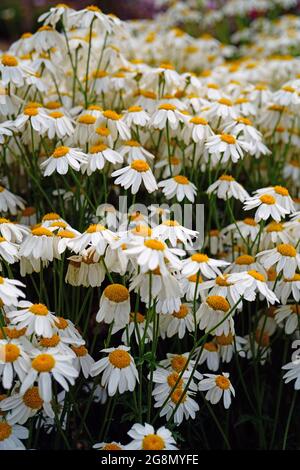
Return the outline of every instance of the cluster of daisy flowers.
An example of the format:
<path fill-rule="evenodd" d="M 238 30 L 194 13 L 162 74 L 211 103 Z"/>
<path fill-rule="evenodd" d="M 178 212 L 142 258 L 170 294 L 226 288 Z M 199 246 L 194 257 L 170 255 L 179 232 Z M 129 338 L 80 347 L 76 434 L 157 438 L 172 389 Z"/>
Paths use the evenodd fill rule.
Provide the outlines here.
<path fill-rule="evenodd" d="M 299 25 L 298 17 L 284 16 L 276 23 L 255 21 L 242 37 L 234 36 L 234 45 L 225 46 L 208 34 L 196 38 L 176 26 L 175 10 L 182 13 L 182 2 L 176 2 L 164 15 L 174 20 L 129 21 L 125 23 L 93 6 L 77 11 L 65 5 L 57 5 L 40 17 L 41 26 L 34 34 L 26 33 L 0 56 L 0 146 L 1 156 L 0 217 L 0 449 L 39 447 L 39 432 L 60 436 L 68 449 L 72 433 L 78 439 L 84 434 L 93 448 L 109 450 L 133 449 L 158 450 L 179 448 L 174 434 L 189 420 L 197 420 L 204 407 L 215 417 L 212 406 L 229 409 L 235 396 L 235 364 L 257 367 L 271 363 L 273 343 L 282 336 L 293 351 L 291 362 L 283 363 L 282 379 L 300 389 L 300 370 L 298 362 L 300 298 L 300 172 L 299 149 L 300 59 L 291 53 Z M 204 204 L 205 237 L 177 217 L 173 206 L 189 209 L 196 218 L 198 204 Z M 127 443 L 116 442 L 111 428 L 116 406 L 123 406 Z M 119 197 L 128 199 L 133 204 L 142 202 L 147 211 L 126 211 L 112 203 Z M 90 432 L 87 421 L 95 402 L 100 404 L 99 429 Z M 287 30 L 292 41 L 282 44 Z M 228 2 L 226 8 L 235 7 L 238 2 Z"/>

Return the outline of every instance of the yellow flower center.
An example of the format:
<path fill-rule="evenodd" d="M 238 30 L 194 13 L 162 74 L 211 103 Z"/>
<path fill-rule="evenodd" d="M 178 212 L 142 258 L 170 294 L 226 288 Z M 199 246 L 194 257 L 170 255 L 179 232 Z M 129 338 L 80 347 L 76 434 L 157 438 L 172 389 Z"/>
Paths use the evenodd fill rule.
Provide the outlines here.
<path fill-rule="evenodd" d="M 60 146 L 55 149 L 52 155 L 53 158 L 59 158 L 63 157 L 68 154 L 69 150 L 70 150 L 69 147 L 65 146 Z"/>
<path fill-rule="evenodd" d="M 172 393 L 171 398 L 172 402 L 176 404 L 179 402 L 181 403 L 185 402 L 187 397 L 186 395 L 181 388 L 176 388 L 176 390 Z"/>
<path fill-rule="evenodd" d="M 84 114 L 78 118 L 78 122 L 81 124 L 92 125 L 96 122 L 96 117 L 89 114 Z"/>
<path fill-rule="evenodd" d="M 197 125 L 207 125 L 208 123 L 208 121 L 206 119 L 196 116 L 190 119 L 190 123 Z"/>
<path fill-rule="evenodd" d="M 230 332 L 227 336 L 223 334 L 218 336 L 216 336 L 216 340 L 219 345 L 224 346 L 231 345 L 233 342 L 233 336 Z"/>
<path fill-rule="evenodd" d="M 181 162 L 182 161 L 178 158 L 173 156 L 173 157 L 170 158 L 170 161 L 171 165 L 175 166 L 180 164 Z"/>
<path fill-rule="evenodd" d="M 229 379 L 221 375 L 220 375 L 216 377 L 215 382 L 218 387 L 223 390 L 226 390 L 230 388 L 230 383 Z"/>
<path fill-rule="evenodd" d="M 287 86 L 283 86 L 282 89 L 282 90 L 290 93 L 294 93 L 296 91 L 295 88 L 294 88 L 290 86 L 286 85 Z"/>
<path fill-rule="evenodd" d="M 296 257 L 297 253 L 296 249 L 291 245 L 289 244 L 281 244 L 277 246 L 277 251 L 283 256 L 292 257 Z"/>
<path fill-rule="evenodd" d="M 224 142 L 228 144 L 234 144 L 236 143 L 236 139 L 233 135 L 227 134 L 221 134 L 220 137 L 220 139 Z"/>
<path fill-rule="evenodd" d="M 39 354 L 33 359 L 32 364 L 33 369 L 34 369 L 38 372 L 50 372 L 55 366 L 55 360 L 53 356 L 49 354 Z"/>
<path fill-rule="evenodd" d="M 249 270 L 251 271 L 248 271 L 248 274 L 255 279 L 259 281 L 264 282 L 266 281 L 265 276 L 257 271 L 253 270 Z"/>
<path fill-rule="evenodd" d="M 0 224 L 7 223 L 11 223 L 8 219 L 4 218 L 0 218 Z"/>
<path fill-rule="evenodd" d="M 4 237 L 0 236 L 0 243 L 7 241 L 6 240 Z"/>
<path fill-rule="evenodd" d="M 87 355 L 88 353 L 88 352 L 87 348 L 82 345 L 83 346 L 75 347 L 77 346 L 72 346 L 72 349 L 75 353 L 77 357 L 83 357 Z"/>
<path fill-rule="evenodd" d="M 56 327 L 63 330 L 67 328 L 68 327 L 68 323 L 67 320 L 66 320 L 62 317 L 57 317 Z"/>
<path fill-rule="evenodd" d="M 101 137 L 106 137 L 110 135 L 110 130 L 106 127 L 98 127 L 95 132 L 99 135 L 103 136 Z"/>
<path fill-rule="evenodd" d="M 159 105 L 158 109 L 163 110 L 172 111 L 176 110 L 176 106 L 170 103 L 166 103 Z"/>
<path fill-rule="evenodd" d="M 0 284 L 3 284 L 4 282 L 4 278 L 0 276 Z"/>
<path fill-rule="evenodd" d="M 107 110 L 103 112 L 103 116 L 108 119 L 116 121 L 121 119 L 122 116 L 114 111 L 112 110 Z"/>
<path fill-rule="evenodd" d="M 61 103 L 57 101 L 51 101 L 47 102 L 44 106 L 46 106 L 44 107 L 50 110 L 54 110 L 59 108 L 61 107 Z M 50 116 L 52 114 L 51 112 Z"/>
<path fill-rule="evenodd" d="M 91 233 L 89 234 L 99 232 L 106 230 L 105 226 L 104 226 L 100 224 L 93 224 L 88 227 L 88 229 L 84 232 L 87 233 Z"/>
<path fill-rule="evenodd" d="M 12 426 L 5 422 L 0 422 L 0 442 L 5 440 L 10 437 L 10 436 L 12 432 Z"/>
<path fill-rule="evenodd" d="M 104 70 L 98 70 L 94 71 L 92 75 L 94 79 L 106 77 L 109 74 Z"/>
<path fill-rule="evenodd" d="M 182 387 L 183 383 L 183 379 L 177 380 L 179 379 L 179 374 L 176 372 L 174 372 L 169 375 L 168 374 L 167 380 L 168 384 L 172 389 L 176 384 L 178 380 L 178 382 L 177 387 Z"/>
<path fill-rule="evenodd" d="M 170 227 L 175 227 L 179 226 L 179 223 L 175 220 L 167 220 L 163 222 L 163 225 Z"/>
<path fill-rule="evenodd" d="M 227 312 L 230 308 L 230 306 L 228 302 L 223 296 L 213 295 L 212 296 L 208 296 L 206 299 L 206 302 L 209 306 L 210 307 L 215 310 L 220 310 L 224 312 Z"/>
<path fill-rule="evenodd" d="M 286 282 L 299 282 L 300 280 L 300 274 L 296 273 L 293 277 L 294 278 L 289 278 L 283 280 Z"/>
<path fill-rule="evenodd" d="M 2 65 L 10 67 L 14 67 L 18 65 L 18 61 L 17 58 L 11 55 L 5 54 L 2 58 L 1 63 L 2 61 Z"/>
<path fill-rule="evenodd" d="M 97 144 L 99 145 L 95 145 L 91 147 L 90 152 L 92 154 L 94 154 L 99 153 L 104 151 L 109 147 L 105 144 Z"/>
<path fill-rule="evenodd" d="M 274 232 L 281 232 L 283 229 L 283 225 L 280 223 L 275 222 L 271 222 L 266 228 L 267 233 Z"/>
<path fill-rule="evenodd" d="M 162 450 L 165 448 L 165 444 L 163 439 L 159 436 L 155 434 L 149 434 L 143 438 L 142 445 L 143 450 Z"/>
<path fill-rule="evenodd" d="M 289 196 L 289 190 L 284 187 L 277 185 L 278 186 L 274 186 L 274 188 L 273 188 L 276 193 L 282 196 Z"/>
<path fill-rule="evenodd" d="M 129 292 L 127 288 L 121 284 L 112 284 L 108 286 L 104 289 L 104 294 L 107 299 L 113 302 L 118 303 L 124 302 L 128 300 L 129 296 Z"/>
<path fill-rule="evenodd" d="M 165 244 L 162 242 L 158 240 L 153 239 L 149 239 L 144 241 L 144 245 L 148 248 L 152 249 L 153 250 L 160 251 L 164 251 L 165 249 Z"/>
<path fill-rule="evenodd" d="M 251 120 L 247 118 L 240 117 L 235 120 L 239 123 L 241 123 L 247 125 L 252 125 L 252 121 Z"/>
<path fill-rule="evenodd" d="M 276 199 L 271 195 L 263 195 L 259 197 L 260 200 L 263 204 L 272 205 L 276 203 Z"/>
<path fill-rule="evenodd" d="M 189 182 L 188 178 L 182 175 L 176 175 L 178 176 L 174 176 L 173 178 L 177 184 L 184 185 L 188 185 L 189 183 Z"/>
<path fill-rule="evenodd" d="M 145 320 L 145 316 L 138 312 L 131 312 L 130 315 L 130 322 L 143 323 Z"/>
<path fill-rule="evenodd" d="M 230 182 L 235 181 L 235 178 L 230 175 L 228 175 L 224 174 L 220 176 L 219 179 L 219 180 L 223 181 L 227 181 Z"/>
<path fill-rule="evenodd" d="M 230 107 L 232 106 L 232 101 L 226 98 L 222 98 L 218 100 L 218 103 L 222 105 L 224 105 Z"/>
<path fill-rule="evenodd" d="M 212 342 L 208 342 L 204 344 L 204 349 L 208 351 L 209 352 L 216 352 L 218 351 L 218 347 L 217 346 L 214 342 L 210 341 Z"/>
<path fill-rule="evenodd" d="M 196 274 L 195 274 L 193 275 L 192 275 L 188 277 L 188 281 L 191 282 L 196 283 L 197 281 L 197 277 L 198 279 L 198 283 L 202 283 L 203 282 L 203 278 L 200 276 Z"/>
<path fill-rule="evenodd" d="M 179 373 L 179 372 L 183 371 L 182 370 L 185 366 L 187 362 L 187 358 L 185 356 L 177 355 L 172 358 L 171 363 L 172 369 Z"/>
<path fill-rule="evenodd" d="M 58 119 L 64 116 L 65 115 L 61 112 L 57 111 L 54 111 L 50 113 L 49 116 L 55 119 Z"/>
<path fill-rule="evenodd" d="M 24 115 L 30 116 L 34 116 L 38 115 L 38 109 L 33 107 L 26 107 L 24 110 Z"/>
<path fill-rule="evenodd" d="M 196 253 L 191 256 L 191 261 L 193 261 L 199 263 L 207 263 L 209 261 L 209 257 L 205 254 L 200 253 Z"/>
<path fill-rule="evenodd" d="M 35 315 L 42 316 L 46 316 L 49 312 L 49 311 L 45 305 L 40 303 L 36 304 L 33 304 L 29 309 L 29 311 Z"/>
<path fill-rule="evenodd" d="M 26 331 L 26 327 L 19 330 L 16 328 L 12 328 L 4 327 L 4 332 L 7 337 L 11 339 L 17 339 L 24 335 Z M 2 339 L 5 337 L 2 331 L 0 329 L 0 338 Z"/>
<path fill-rule="evenodd" d="M 25 405 L 30 408 L 34 410 L 38 410 L 42 408 L 43 404 L 43 400 L 41 398 L 39 394 L 38 387 L 34 386 L 26 391 L 22 398 Z"/>
<path fill-rule="evenodd" d="M 146 237 L 151 236 L 152 232 L 151 228 L 143 224 L 140 224 L 130 231 L 135 235 L 137 235 L 142 237 Z"/>
<path fill-rule="evenodd" d="M 133 113 L 143 111 L 143 108 L 139 106 L 132 106 L 128 108 L 128 112 Z"/>
<path fill-rule="evenodd" d="M 33 236 L 40 236 L 53 237 L 53 233 L 49 230 L 44 227 L 39 227 L 31 230 L 31 232 Z"/>
<path fill-rule="evenodd" d="M 48 348 L 55 347 L 60 343 L 60 337 L 56 334 L 55 334 L 50 338 L 42 338 L 39 343 L 42 347 Z"/>
<path fill-rule="evenodd" d="M 235 264 L 240 265 L 249 265 L 254 263 L 255 262 L 255 258 L 253 256 L 249 255 L 240 255 L 242 256 L 237 257 L 235 261 Z"/>
<path fill-rule="evenodd" d="M 131 164 L 131 168 L 136 171 L 139 172 L 147 172 L 150 168 L 148 164 L 143 160 L 134 160 Z"/>
<path fill-rule="evenodd" d="M 102 11 L 96 6 L 92 5 L 88 6 L 85 9 L 92 12 L 96 12 L 98 13 Z"/>
<path fill-rule="evenodd" d="M 125 146 L 136 147 L 140 147 L 141 145 L 138 141 L 134 140 L 127 140 L 129 141 L 125 141 L 124 144 Z"/>
<path fill-rule="evenodd" d="M 173 317 L 174 317 L 179 319 L 184 318 L 188 315 L 189 310 L 187 306 L 183 304 L 180 307 L 179 311 L 175 312 L 172 313 Z"/>
<path fill-rule="evenodd" d="M 217 276 L 216 281 L 215 279 L 216 284 L 220 286 L 227 287 L 232 285 L 232 283 L 228 282 L 226 278 L 227 276 L 225 275 L 224 277 L 220 276 Z"/>
<path fill-rule="evenodd" d="M 109 360 L 112 365 L 117 368 L 121 369 L 125 368 L 129 366 L 131 361 L 131 358 L 128 352 L 123 350 L 118 350 L 118 349 L 109 353 Z"/>
<path fill-rule="evenodd" d="M 52 221 L 60 219 L 60 215 L 56 213 L 48 213 L 43 216 L 42 221 Z"/>
<path fill-rule="evenodd" d="M 6 363 L 11 363 L 15 361 L 19 358 L 20 354 L 20 348 L 16 345 L 12 343 L 6 345 L 5 344 L 0 356 L 4 356 L 3 358 Z"/>

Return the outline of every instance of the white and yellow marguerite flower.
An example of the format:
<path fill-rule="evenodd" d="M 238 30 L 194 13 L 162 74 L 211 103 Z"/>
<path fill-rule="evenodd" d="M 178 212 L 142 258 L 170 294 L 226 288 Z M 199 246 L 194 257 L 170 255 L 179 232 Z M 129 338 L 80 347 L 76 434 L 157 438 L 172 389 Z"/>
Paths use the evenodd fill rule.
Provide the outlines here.
<path fill-rule="evenodd" d="M 18 209 L 24 210 L 25 208 L 24 200 L 20 197 L 15 195 L 9 191 L 9 190 L 4 187 L 0 185 L 0 208 L 1 212 L 5 213 L 9 212 L 10 214 L 15 215 L 17 214 Z"/>
<path fill-rule="evenodd" d="M 109 396 L 113 396 L 117 391 L 121 394 L 128 390 L 132 392 L 135 388 L 136 384 L 139 380 L 137 370 L 133 359 L 129 352 L 130 348 L 125 346 L 120 346 L 117 348 L 111 348 L 103 349 L 101 352 L 109 354 L 107 356 L 94 363 L 94 364 L 91 370 L 91 375 L 94 376 L 102 374 L 101 385 L 107 389 Z"/>
<path fill-rule="evenodd" d="M 109 324 L 113 322 L 114 326 L 121 327 L 125 327 L 129 320 L 130 306 L 130 297 L 128 289 L 124 285 L 120 284 L 109 284 L 104 290 L 100 300 L 99 310 L 95 319 L 99 322 L 103 321 Z"/>
<path fill-rule="evenodd" d="M 227 335 L 230 333 L 234 333 L 233 309 L 230 306 L 229 302 L 225 297 L 218 295 L 209 295 L 205 300 L 200 306 L 196 314 L 197 320 L 200 330 L 205 330 L 206 333 L 210 332 L 215 335 Z"/>
<path fill-rule="evenodd" d="M 12 451 L 19 450 L 27 450 L 21 440 L 28 440 L 29 432 L 27 428 L 18 424 L 13 425 L 8 423 L 3 417 L 0 421 L 0 450 L 8 450 Z"/>
<path fill-rule="evenodd" d="M 217 403 L 223 398 L 223 402 L 225 409 L 229 408 L 231 404 L 231 395 L 235 396 L 235 391 L 229 379 L 229 373 L 222 373 L 222 375 L 208 374 L 204 374 L 205 378 L 202 379 L 199 384 L 199 391 L 207 391 L 205 398 L 213 404 Z"/>
<path fill-rule="evenodd" d="M 197 274 L 201 274 L 207 278 L 211 279 L 221 275 L 221 272 L 219 268 L 228 266 L 229 264 L 228 262 L 220 260 L 216 260 L 209 257 L 203 253 L 196 252 L 188 258 L 183 261 L 182 275 L 186 277 L 191 276 Z"/>
<path fill-rule="evenodd" d="M 41 164 L 41 168 L 44 172 L 44 176 L 49 176 L 55 172 L 64 175 L 68 172 L 70 166 L 74 171 L 79 171 L 82 164 L 86 163 L 88 157 L 80 149 L 72 148 L 64 146 L 60 146 L 55 149 L 51 156 L 47 159 Z"/>
<path fill-rule="evenodd" d="M 25 343 L 22 337 L 15 339 L 0 339 L 0 374 L 2 378 L 2 384 L 5 389 L 10 389 L 13 383 L 14 377 L 17 376 L 21 382 L 24 380 L 26 374 L 27 368 L 30 363 L 29 357 L 28 353 L 30 352 L 31 344 Z"/>
<path fill-rule="evenodd" d="M 132 161 L 130 165 L 117 170 L 112 173 L 112 177 L 116 177 L 115 184 L 117 185 L 119 184 L 126 189 L 131 188 L 131 193 L 135 194 L 138 192 L 142 182 L 143 182 L 148 192 L 151 193 L 158 189 L 157 183 L 149 165 L 146 161 L 138 159 Z"/>
<path fill-rule="evenodd" d="M 191 182 L 189 180 L 186 176 L 180 175 L 176 175 L 169 179 L 162 181 L 158 182 L 158 187 L 163 189 L 161 190 L 165 196 L 167 200 L 171 199 L 175 196 L 180 203 L 186 197 L 190 202 L 194 202 L 195 196 L 197 193 L 197 189 L 195 185 Z"/>
<path fill-rule="evenodd" d="M 124 447 L 127 450 L 175 450 L 177 449 L 175 440 L 172 435 L 172 434 L 168 429 L 164 427 L 160 427 L 157 431 L 149 424 L 145 423 L 144 425 L 137 423 L 132 426 L 132 428 L 127 432 L 132 441 Z"/>
<path fill-rule="evenodd" d="M 24 298 L 25 296 L 24 292 L 19 287 L 26 287 L 21 281 L 13 279 L 6 278 L 0 276 L 0 298 L 4 304 L 9 307 L 12 306 L 17 306 L 20 298 Z"/>
<path fill-rule="evenodd" d="M 30 302 L 26 301 L 20 301 L 18 305 L 19 309 L 8 312 L 7 315 L 10 320 L 12 324 L 17 326 L 17 329 L 21 329 L 26 328 L 27 334 L 30 335 L 34 333 L 39 336 L 52 337 L 55 324 L 57 320 L 54 314 L 49 311 L 45 305 L 40 303 L 34 304 Z"/>
<path fill-rule="evenodd" d="M 300 269 L 300 255 L 292 244 L 282 243 L 273 248 L 273 249 L 262 251 L 256 255 L 262 265 L 268 270 L 274 266 L 278 275 L 282 271 L 285 278 L 293 278 L 297 269 Z"/>
<path fill-rule="evenodd" d="M 218 198 L 226 200 L 232 197 L 243 202 L 249 197 L 248 192 L 244 189 L 242 185 L 237 182 L 231 175 L 224 174 L 219 177 L 217 181 L 212 184 L 208 187 L 207 192 L 209 194 L 215 193 Z"/>

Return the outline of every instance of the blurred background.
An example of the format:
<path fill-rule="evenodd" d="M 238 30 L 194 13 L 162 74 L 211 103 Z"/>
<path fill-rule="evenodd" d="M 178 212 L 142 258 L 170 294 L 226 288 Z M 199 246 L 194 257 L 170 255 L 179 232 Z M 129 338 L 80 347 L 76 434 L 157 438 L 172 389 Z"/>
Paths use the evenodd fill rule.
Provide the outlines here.
<path fill-rule="evenodd" d="M 35 30 L 39 15 L 51 7 L 59 3 L 59 0 L 52 1 L 50 0 L 0 0 L 0 48 L 4 48 L 9 43 L 17 38 L 21 33 Z M 153 16 L 154 12 L 154 0 L 68 0 L 64 2 L 75 9 L 80 9 L 91 4 L 97 5 L 106 13 L 114 13 L 122 19 L 135 18 L 149 18 Z"/>

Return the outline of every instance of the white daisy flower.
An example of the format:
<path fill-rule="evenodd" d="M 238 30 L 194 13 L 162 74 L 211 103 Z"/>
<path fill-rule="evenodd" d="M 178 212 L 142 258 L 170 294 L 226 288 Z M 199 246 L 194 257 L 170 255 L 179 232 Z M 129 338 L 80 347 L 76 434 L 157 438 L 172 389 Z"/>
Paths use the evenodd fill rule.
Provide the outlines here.
<path fill-rule="evenodd" d="M 96 249 L 96 252 L 101 256 L 103 255 L 106 249 L 107 245 L 115 240 L 115 234 L 109 230 L 104 226 L 100 224 L 91 224 L 88 228 L 84 233 L 74 239 L 70 240 L 68 245 L 70 249 L 76 253 L 80 253 L 85 249 L 90 246 Z"/>
<path fill-rule="evenodd" d="M 122 444 L 118 442 L 113 441 L 108 443 L 106 442 L 97 443 L 93 445 L 93 449 L 107 451 L 117 451 L 124 450 L 124 446 L 122 446 Z"/>
<path fill-rule="evenodd" d="M 210 137 L 214 134 L 207 120 L 199 116 L 194 116 L 188 120 L 185 124 L 183 132 L 183 138 L 184 142 L 188 145 L 192 141 L 198 144 L 205 143 L 208 139 Z"/>
<path fill-rule="evenodd" d="M 124 157 L 126 156 L 128 163 L 132 163 L 135 160 L 142 160 L 146 161 L 147 159 L 152 160 L 154 159 L 154 155 L 152 154 L 143 147 L 141 145 L 138 141 L 134 140 L 128 140 L 124 142 L 122 146 L 118 148 L 118 152 Z"/>
<path fill-rule="evenodd" d="M 146 423 L 143 425 L 138 423 L 133 425 L 128 434 L 132 438 L 132 442 L 123 447 L 127 450 L 177 450 L 176 443 L 170 431 L 164 427 L 159 428 L 156 432 L 152 425 Z"/>
<path fill-rule="evenodd" d="M 228 276 L 228 282 L 235 282 L 237 279 L 236 287 L 240 294 L 245 300 L 250 301 L 254 301 L 256 297 L 257 290 L 261 295 L 261 296 L 267 300 L 267 302 L 273 304 L 278 301 L 276 295 L 268 288 L 265 275 L 255 270 L 248 270 L 248 271 L 237 273 L 233 273 Z"/>
<path fill-rule="evenodd" d="M 0 233 L 8 242 L 17 243 L 21 243 L 23 238 L 23 237 L 27 235 L 29 231 L 29 228 L 24 225 L 19 224 L 14 222 L 15 223 L 12 222 L 8 219 L 4 218 L 0 218 Z"/>
<path fill-rule="evenodd" d="M 182 271 L 182 275 L 186 277 L 194 275 L 200 273 L 207 278 L 211 279 L 221 275 L 220 267 L 224 267 L 229 265 L 230 263 L 221 260 L 217 260 L 210 258 L 204 253 L 194 253 L 192 256 L 186 259 L 182 262 L 183 266 Z"/>
<path fill-rule="evenodd" d="M 107 128 L 111 131 L 111 135 L 114 141 L 119 137 L 123 140 L 127 140 L 131 138 L 131 134 L 130 129 L 126 123 L 125 122 L 124 117 L 120 114 L 119 114 L 112 110 L 106 110 L 102 113 L 104 120 L 105 118 Z"/>
<path fill-rule="evenodd" d="M 109 148 L 106 144 L 102 143 L 97 143 L 99 144 L 94 145 L 90 148 L 88 153 L 86 162 L 82 164 L 82 171 L 85 172 L 86 170 L 88 177 L 94 172 L 98 170 L 102 170 L 104 167 L 106 162 L 112 163 L 114 165 L 118 163 L 123 163 L 123 158 L 120 153 L 119 153 L 114 150 Z"/>
<path fill-rule="evenodd" d="M 285 278 L 291 278 L 294 276 L 297 269 L 300 269 L 300 255 L 292 244 L 281 243 L 273 249 L 262 251 L 255 256 L 258 258 L 260 263 L 264 266 L 267 271 L 269 269 L 274 266 L 278 275 L 282 271 Z"/>
<path fill-rule="evenodd" d="M 176 175 L 176 176 L 158 183 L 158 188 L 163 188 L 162 191 L 165 196 L 167 200 L 171 199 L 175 196 L 178 201 L 180 202 L 186 197 L 189 201 L 194 202 L 197 192 L 197 188 L 193 183 L 188 180 L 188 178 L 182 175 Z"/>
<path fill-rule="evenodd" d="M 48 128 L 47 133 L 49 139 L 53 139 L 56 137 L 62 139 L 67 136 L 71 136 L 74 132 L 74 127 L 71 119 L 62 112 L 60 111 L 53 111 L 48 114 L 48 120 L 47 124 Z"/>
<path fill-rule="evenodd" d="M 125 346 L 120 346 L 117 348 L 112 348 L 104 349 L 100 352 L 108 353 L 108 356 L 95 362 L 91 370 L 91 375 L 94 376 L 102 374 L 101 383 L 102 386 L 107 388 L 109 396 L 113 396 L 117 391 L 121 394 L 129 390 L 131 392 L 135 389 L 136 383 L 138 380 L 138 373 L 133 359 L 129 352 L 130 348 Z"/>
<path fill-rule="evenodd" d="M 69 389 L 69 383 L 74 386 L 75 379 L 78 375 L 78 371 L 73 367 L 73 355 L 69 355 L 63 354 L 55 348 L 52 348 L 42 353 L 40 350 L 33 350 L 31 353 L 31 364 L 27 367 L 26 376 L 22 381 L 20 392 L 23 395 L 36 382 L 38 382 L 38 389 L 40 397 L 46 402 L 50 402 L 52 398 L 52 380 L 57 381 L 67 392 Z"/>
<path fill-rule="evenodd" d="M 192 306 L 188 304 L 181 304 L 179 310 L 175 311 L 171 314 L 167 315 L 163 314 L 161 316 L 161 320 L 159 325 L 160 329 L 160 334 L 163 339 L 167 336 L 169 338 L 177 334 L 180 340 L 185 336 L 186 332 L 194 332 L 195 328 L 194 318 L 192 310 Z"/>
<path fill-rule="evenodd" d="M 275 292 L 282 304 L 286 304 L 289 297 L 292 295 L 292 298 L 297 302 L 299 302 L 300 298 L 300 274 L 296 273 L 293 277 L 289 278 L 284 278 L 282 281 L 275 290 Z"/>
<path fill-rule="evenodd" d="M 278 222 L 290 212 L 282 206 L 277 200 L 276 197 L 270 194 L 263 194 L 261 195 L 256 195 L 245 200 L 244 205 L 244 210 L 248 210 L 257 209 L 255 215 L 255 221 L 258 222 L 261 220 L 266 220 L 270 217 Z"/>
<path fill-rule="evenodd" d="M 26 375 L 27 368 L 30 364 L 28 353 L 28 348 L 22 340 L 22 338 L 18 339 L 4 339 L 0 340 L 0 374 L 2 377 L 2 384 L 5 389 L 9 389 L 12 387 L 14 376 L 17 375 L 20 381 L 23 381 Z"/>
<path fill-rule="evenodd" d="M 32 258 L 35 260 L 49 261 L 53 261 L 54 255 L 54 233 L 49 229 L 40 226 L 31 230 L 31 233 L 25 238 L 20 246 L 19 255 L 21 257 L 28 258 Z"/>
<path fill-rule="evenodd" d="M 17 325 L 17 329 L 27 328 L 27 334 L 30 335 L 34 333 L 39 336 L 43 336 L 47 338 L 52 337 L 53 333 L 53 328 L 56 322 L 56 318 L 54 314 L 51 313 L 45 305 L 40 303 L 36 304 L 26 301 L 20 301 L 18 305 L 19 309 L 17 310 L 13 310 L 7 313 L 9 319 L 13 325 Z"/>
<path fill-rule="evenodd" d="M 111 17 L 102 13 L 100 9 L 97 6 L 91 5 L 83 9 L 78 11 L 73 10 L 70 14 L 69 17 L 70 26 L 77 25 L 82 28 L 89 28 L 94 20 L 98 28 L 107 33 L 111 33 L 113 24 L 114 24 Z"/>
<path fill-rule="evenodd" d="M 125 327 L 129 321 L 130 307 L 130 297 L 129 292 L 127 288 L 121 284 L 110 284 L 105 288 L 101 297 L 100 302 L 99 310 L 96 317 L 96 321 L 99 323 L 103 321 L 109 324 L 113 322 L 115 326 L 120 327 Z"/>
<path fill-rule="evenodd" d="M 155 179 L 148 163 L 143 160 L 133 160 L 130 165 L 122 168 L 113 172 L 111 176 L 113 177 L 117 177 L 114 183 L 117 185 L 119 184 L 126 189 L 131 188 L 131 193 L 135 195 L 138 191 L 142 182 L 143 182 L 148 192 L 151 193 L 159 188 L 158 187 Z"/>
<path fill-rule="evenodd" d="M 51 156 L 44 161 L 40 166 L 44 173 L 44 176 L 49 176 L 55 172 L 64 175 L 68 172 L 69 166 L 75 171 L 79 171 L 82 164 L 86 163 L 87 159 L 86 154 L 80 151 L 80 149 L 65 147 L 67 146 L 60 146 L 55 149 Z"/>
<path fill-rule="evenodd" d="M 4 54 L 1 59 L 0 64 L 0 68 L 2 85 L 5 87 L 10 84 L 15 86 L 18 88 L 23 86 L 26 78 L 28 75 L 29 71 L 20 63 L 19 59 L 12 55 Z"/>
<path fill-rule="evenodd" d="M 129 129 L 133 125 L 144 127 L 146 126 L 150 119 L 149 114 L 140 106 L 133 106 L 129 107 L 124 115 L 124 122 L 128 125 Z"/>
<path fill-rule="evenodd" d="M 210 154 L 216 156 L 219 162 L 221 159 L 223 164 L 228 162 L 228 160 L 232 160 L 235 164 L 238 160 L 243 158 L 245 154 L 249 149 L 249 144 L 237 138 L 233 135 L 229 134 L 220 134 L 208 138 L 207 142 L 205 145 L 209 153 Z"/>
<path fill-rule="evenodd" d="M 91 370 L 95 362 L 88 352 L 87 348 L 83 345 L 78 346 L 72 345 L 72 350 L 76 355 L 76 359 L 72 362 L 75 368 L 79 373 L 81 369 L 84 376 L 86 380 L 91 374 Z"/>
<path fill-rule="evenodd" d="M 174 422 L 177 426 L 181 424 L 184 419 L 195 419 L 197 410 L 199 412 L 199 406 L 197 402 L 191 397 L 194 393 L 187 391 L 185 394 L 182 388 L 178 387 L 172 393 L 169 401 L 163 406 L 165 398 L 159 395 L 155 395 L 155 401 L 154 408 L 161 408 L 159 415 L 162 417 L 165 416 L 168 422 L 173 414 Z M 174 414 L 174 411 L 177 406 L 177 410 Z"/>
<path fill-rule="evenodd" d="M 20 450 L 26 450 L 25 445 L 20 441 L 28 439 L 29 433 L 28 429 L 22 426 L 16 424 L 12 425 L 5 421 L 4 417 L 0 422 L 0 450 L 7 450 L 11 451 Z"/>
<path fill-rule="evenodd" d="M 14 243 L 7 241 L 4 237 L 0 236 L 0 257 L 5 261 L 10 264 L 12 264 L 16 262 L 18 258 L 18 245 Z M 1 261 L 0 263 L 0 270 L 1 268 Z"/>
<path fill-rule="evenodd" d="M 207 190 L 208 194 L 216 193 L 217 197 L 224 200 L 230 199 L 232 197 L 243 202 L 249 197 L 248 192 L 230 175 L 223 174 L 223 175 L 219 177 L 217 181 L 210 185 Z"/>
<path fill-rule="evenodd" d="M 172 130 L 177 130 L 179 123 L 183 120 L 183 116 L 181 112 L 177 110 L 176 106 L 170 103 L 164 103 L 159 105 L 157 109 L 152 115 L 148 124 L 151 127 L 158 129 L 162 129 L 166 128 L 167 124 L 169 125 Z"/>
<path fill-rule="evenodd" d="M 214 404 L 218 403 L 223 396 L 223 402 L 225 409 L 229 408 L 231 404 L 231 395 L 235 396 L 235 392 L 233 387 L 229 379 L 229 373 L 222 373 L 222 375 L 208 374 L 204 374 L 205 378 L 199 382 L 199 391 L 207 391 L 205 397 L 210 403 Z"/>
<path fill-rule="evenodd" d="M 203 347 L 196 348 L 195 353 L 195 357 L 196 357 L 200 356 L 198 360 L 200 365 L 206 363 L 209 370 L 213 371 L 217 371 L 219 368 L 220 361 L 220 357 L 219 348 L 215 341 L 210 341 L 205 343 L 204 343 Z"/>
<path fill-rule="evenodd" d="M 19 299 L 19 297 L 25 298 L 25 294 L 20 290 L 20 287 L 25 287 L 25 284 L 24 284 L 18 280 L 11 279 L 5 278 L 0 276 L 0 298 L 4 304 L 5 305 L 9 307 L 18 305 Z"/>
<path fill-rule="evenodd" d="M 227 335 L 230 333 L 234 333 L 234 322 L 232 316 L 233 312 L 229 315 L 231 308 L 229 303 L 226 298 L 218 295 L 209 295 L 206 299 L 200 306 L 197 312 L 196 311 L 197 320 L 200 330 L 205 330 L 206 333 L 209 332 L 216 335 Z"/>

